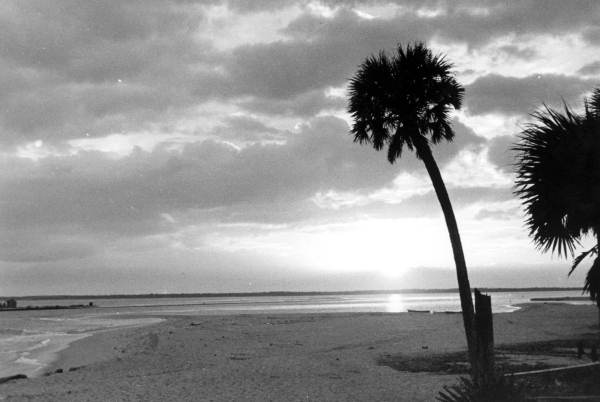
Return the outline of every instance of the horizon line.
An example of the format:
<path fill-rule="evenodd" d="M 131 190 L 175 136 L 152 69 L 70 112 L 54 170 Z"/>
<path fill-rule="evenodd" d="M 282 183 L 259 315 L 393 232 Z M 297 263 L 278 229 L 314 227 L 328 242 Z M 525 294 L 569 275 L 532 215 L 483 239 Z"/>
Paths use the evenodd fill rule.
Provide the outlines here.
<path fill-rule="evenodd" d="M 0 297 L 0 299 L 68 299 L 89 298 L 93 299 L 112 298 L 157 298 L 180 297 L 249 297 L 272 296 L 333 295 L 350 294 L 354 295 L 359 294 L 426 293 L 451 293 L 458 292 L 458 288 L 407 288 L 405 289 L 397 289 L 385 290 L 381 289 L 361 290 L 329 291 L 266 291 L 244 292 L 181 292 L 157 293 L 153 292 L 145 293 L 86 294 L 62 294 L 40 295 L 10 296 L 6 296 Z M 477 289 L 483 292 L 524 292 L 574 290 L 582 290 L 582 287 L 473 287 L 471 290 Z"/>

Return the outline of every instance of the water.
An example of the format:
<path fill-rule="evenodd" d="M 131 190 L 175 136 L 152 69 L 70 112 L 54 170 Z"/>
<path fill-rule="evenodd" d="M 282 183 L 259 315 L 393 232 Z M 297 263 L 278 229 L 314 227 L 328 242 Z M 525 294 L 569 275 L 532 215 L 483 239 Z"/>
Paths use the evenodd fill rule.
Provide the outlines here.
<path fill-rule="evenodd" d="M 340 312 L 351 313 L 374 312 L 400 313 L 409 310 L 460 311 L 460 302 L 457 293 L 417 293 L 413 294 L 376 294 L 354 295 L 346 294 L 324 295 L 288 296 L 161 298 L 121 298 L 93 300 L 95 308 L 66 310 L 0 311 L 0 377 L 21 373 L 31 376 L 42 375 L 45 367 L 70 343 L 102 330 L 132 326 L 148 325 L 161 321 L 161 317 L 180 315 L 211 315 L 277 313 L 323 313 Z M 529 302 L 531 298 L 581 296 L 580 291 L 541 291 L 537 292 L 492 292 L 493 309 L 495 313 L 516 311 L 516 304 Z M 90 299 L 72 299 L 54 300 L 19 300 L 19 306 L 28 306 L 88 304 Z M 572 303 L 590 303 L 585 300 Z"/>

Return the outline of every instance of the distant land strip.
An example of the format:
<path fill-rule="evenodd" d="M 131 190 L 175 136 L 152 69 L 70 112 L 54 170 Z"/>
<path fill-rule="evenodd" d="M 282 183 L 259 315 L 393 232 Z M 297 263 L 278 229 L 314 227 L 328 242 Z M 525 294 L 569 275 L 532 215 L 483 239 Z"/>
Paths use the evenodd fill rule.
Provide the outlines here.
<path fill-rule="evenodd" d="M 196 293 L 155 293 L 133 294 L 107 294 L 85 295 L 40 295 L 5 297 L 1 297 L 5 299 L 11 298 L 19 300 L 35 300 L 44 299 L 48 300 L 59 299 L 103 299 L 126 298 L 187 298 L 210 297 L 249 297 L 282 296 L 322 296 L 345 295 L 389 294 L 441 293 L 458 293 L 458 288 L 448 288 L 444 289 L 407 289 L 385 290 L 361 290 L 339 291 L 274 291 L 252 292 Z M 477 288 L 482 292 L 521 292 L 564 291 L 581 290 L 581 287 L 536 287 L 514 288 L 483 288 Z"/>

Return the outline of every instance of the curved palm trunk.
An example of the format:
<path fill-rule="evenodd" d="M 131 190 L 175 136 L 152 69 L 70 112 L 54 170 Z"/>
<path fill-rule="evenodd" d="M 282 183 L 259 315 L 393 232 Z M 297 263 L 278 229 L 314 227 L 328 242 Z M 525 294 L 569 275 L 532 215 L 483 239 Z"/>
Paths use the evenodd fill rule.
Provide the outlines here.
<path fill-rule="evenodd" d="M 472 370 L 477 370 L 476 343 L 474 320 L 474 310 L 471 292 L 465 260 L 459 232 L 453 210 L 445 185 L 438 167 L 431 152 L 429 145 L 422 140 L 414 142 L 417 149 L 417 154 L 423 161 L 428 172 L 443 212 L 448 230 L 453 252 L 456 269 L 464 326 L 466 335 L 470 361 Z"/>
<path fill-rule="evenodd" d="M 596 229 L 597 245 L 597 250 L 596 259 L 599 259 L 600 257 L 600 230 L 598 229 Z M 598 311 L 598 324 L 600 329 L 600 298 L 595 299 Z M 600 91 L 599 94 L 600 96 Z"/>

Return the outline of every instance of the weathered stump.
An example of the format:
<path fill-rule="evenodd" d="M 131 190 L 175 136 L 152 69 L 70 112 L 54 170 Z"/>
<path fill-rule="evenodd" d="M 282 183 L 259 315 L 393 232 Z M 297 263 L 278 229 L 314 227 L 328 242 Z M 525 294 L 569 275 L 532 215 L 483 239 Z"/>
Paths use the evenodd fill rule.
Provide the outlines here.
<path fill-rule="evenodd" d="M 490 383 L 493 379 L 495 374 L 494 367 L 494 347 L 493 324 L 491 301 L 491 296 L 481 294 L 479 290 L 475 289 L 475 328 L 477 365 L 473 367 L 474 381 L 480 384 L 485 384 Z"/>

